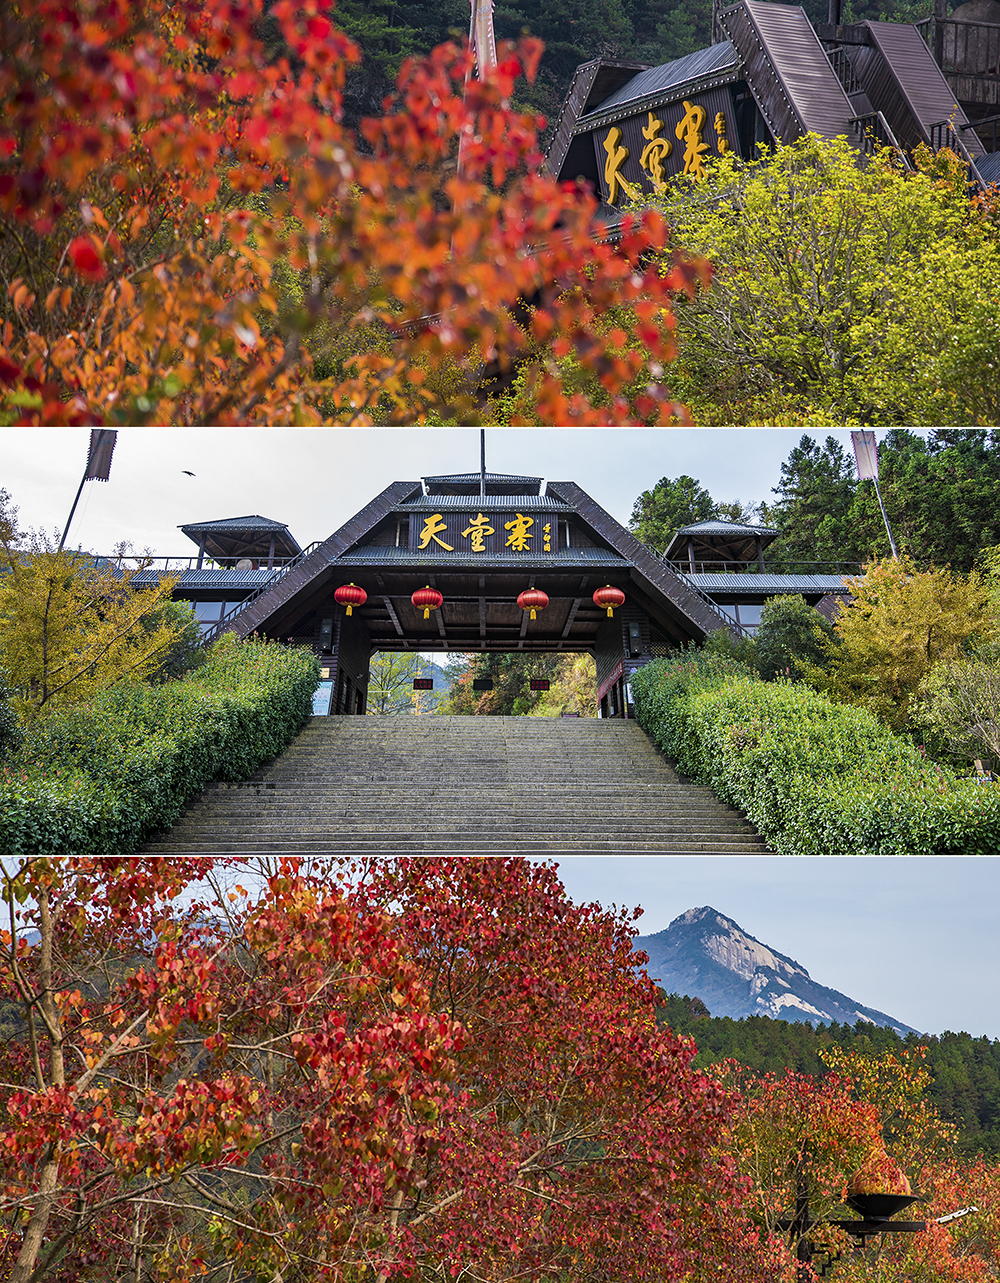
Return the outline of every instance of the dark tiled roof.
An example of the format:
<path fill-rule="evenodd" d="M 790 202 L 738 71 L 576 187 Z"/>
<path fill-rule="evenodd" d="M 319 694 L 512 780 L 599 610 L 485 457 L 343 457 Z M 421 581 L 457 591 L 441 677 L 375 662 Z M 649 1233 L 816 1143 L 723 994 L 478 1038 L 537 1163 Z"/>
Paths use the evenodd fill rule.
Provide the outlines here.
<path fill-rule="evenodd" d="M 708 520 L 677 529 L 676 534 L 704 534 L 746 536 L 762 535 L 778 536 L 781 532 L 775 529 L 715 520 Z"/>
<path fill-rule="evenodd" d="M 637 104 L 646 99 L 660 98 L 681 89 L 687 84 L 728 71 L 736 72 L 740 65 L 739 56 L 727 40 L 668 63 L 638 73 L 606 99 L 579 118 L 577 129 L 589 128 L 605 114 L 630 104 Z"/>
<path fill-rule="evenodd" d="M 471 509 L 475 508 L 500 509 L 507 511 L 540 509 L 563 513 L 572 511 L 571 506 L 551 496 L 527 495 L 487 495 L 484 499 L 476 495 L 438 495 L 422 496 L 396 505 L 394 511 L 402 513 L 412 511 L 454 508 Z"/>
<path fill-rule="evenodd" d="M 249 515 L 241 517 L 237 517 L 206 522 L 188 524 L 178 527 L 186 534 L 192 531 L 205 532 L 232 532 L 248 530 L 287 530 L 287 525 L 259 515 Z"/>
<path fill-rule="evenodd" d="M 451 568 L 488 567 L 495 570 L 510 569 L 513 563 L 524 569 L 528 559 L 482 555 L 476 555 L 430 557 L 427 552 L 411 552 L 405 548 L 369 546 L 349 550 L 340 556 L 334 564 L 354 565 L 381 564 L 394 567 L 433 567 L 435 571 L 446 571 Z M 596 565 L 611 566 L 627 566 L 626 560 L 614 551 L 591 547 L 563 549 L 557 554 L 530 557 L 530 569 L 561 569 L 590 568 Z"/>

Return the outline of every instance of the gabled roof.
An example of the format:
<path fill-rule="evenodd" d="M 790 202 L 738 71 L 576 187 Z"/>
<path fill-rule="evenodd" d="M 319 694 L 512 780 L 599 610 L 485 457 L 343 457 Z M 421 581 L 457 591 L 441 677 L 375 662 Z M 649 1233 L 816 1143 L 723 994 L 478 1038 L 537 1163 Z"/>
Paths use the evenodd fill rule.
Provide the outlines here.
<path fill-rule="evenodd" d="M 255 514 L 246 516 L 220 519 L 214 521 L 186 524 L 179 527 L 185 535 L 194 532 L 227 532 L 257 530 L 288 530 L 287 524 Z"/>
<path fill-rule="evenodd" d="M 675 534 L 719 535 L 724 536 L 753 536 L 759 534 L 763 536 L 768 535 L 771 541 L 781 533 L 777 529 L 716 520 L 707 520 L 679 528 Z"/>
<path fill-rule="evenodd" d="M 481 473 L 470 473 L 423 477 L 423 481 L 430 494 L 444 496 L 450 495 L 477 496 L 480 490 Z M 487 495 L 540 495 L 543 478 L 491 473 L 487 472 L 485 478 Z"/>
<path fill-rule="evenodd" d="M 266 559 L 271 555 L 272 543 L 274 554 L 281 558 L 292 558 L 303 550 L 288 530 L 287 524 L 256 514 L 183 525 L 179 529 L 216 561 L 257 560 Z"/>
<path fill-rule="evenodd" d="M 682 562 L 689 557 L 689 545 L 693 543 L 696 558 L 704 560 L 744 562 L 756 558 L 758 538 L 762 549 L 778 538 L 780 531 L 774 529 L 716 520 L 709 520 L 686 526 L 676 531 L 663 555 L 666 560 Z"/>
<path fill-rule="evenodd" d="M 578 120 L 574 130 L 580 132 L 597 127 L 620 115 L 633 115 L 640 111 L 644 101 L 659 102 L 666 97 L 673 98 L 685 91 L 695 92 L 704 80 L 716 85 L 720 79 L 736 79 L 741 70 L 741 62 L 738 54 L 727 39 L 719 43 L 667 63 L 640 71 L 603 101 L 589 108 Z"/>

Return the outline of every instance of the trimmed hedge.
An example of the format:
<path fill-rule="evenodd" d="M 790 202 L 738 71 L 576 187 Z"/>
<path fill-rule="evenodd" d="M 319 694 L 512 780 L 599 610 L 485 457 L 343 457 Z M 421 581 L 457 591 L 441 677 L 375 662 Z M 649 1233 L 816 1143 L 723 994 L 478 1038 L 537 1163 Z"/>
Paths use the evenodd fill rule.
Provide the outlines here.
<path fill-rule="evenodd" d="M 690 651 L 653 662 L 632 675 L 631 684 L 638 723 L 685 773 L 743 812 L 780 854 L 994 854 L 1000 851 L 1000 784 L 985 784 L 924 760 L 917 748 L 889 730 L 863 709 L 835 703 L 803 684 L 761 681 L 741 662 L 703 651 Z"/>
<path fill-rule="evenodd" d="M 116 686 L 88 704 L 47 717 L 27 729 L 24 745 L 0 769 L 0 851 L 13 854 L 104 854 L 133 852 L 150 833 L 173 824 L 187 801 L 211 780 L 241 781 L 285 749 L 311 713 L 313 693 L 319 681 L 318 661 L 310 651 L 226 635 L 210 649 L 207 663 L 183 679 L 155 686 L 139 683 Z"/>

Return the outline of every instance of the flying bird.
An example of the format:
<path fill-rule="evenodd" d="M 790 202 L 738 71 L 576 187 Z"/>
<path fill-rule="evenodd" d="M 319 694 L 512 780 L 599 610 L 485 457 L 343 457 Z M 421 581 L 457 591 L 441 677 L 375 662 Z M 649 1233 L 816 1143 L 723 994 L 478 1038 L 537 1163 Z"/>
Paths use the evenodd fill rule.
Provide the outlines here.
<path fill-rule="evenodd" d="M 184 475 L 189 475 L 187 476 L 193 477 L 197 475 L 192 472 L 187 470 L 181 470 Z"/>

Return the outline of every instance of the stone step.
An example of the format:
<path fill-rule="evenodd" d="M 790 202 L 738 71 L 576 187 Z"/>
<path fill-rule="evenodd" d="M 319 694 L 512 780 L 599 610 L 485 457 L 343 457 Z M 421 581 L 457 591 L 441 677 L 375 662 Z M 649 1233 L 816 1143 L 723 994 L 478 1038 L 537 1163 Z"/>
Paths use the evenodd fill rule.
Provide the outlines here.
<path fill-rule="evenodd" d="M 151 853 L 452 854 L 767 854 L 764 843 L 742 816 L 718 800 L 710 788 L 683 783 L 635 723 L 582 719 L 409 717 L 336 717 L 312 719 L 285 753 L 246 782 L 210 784 L 191 804 L 171 831 L 157 835 L 143 850 Z"/>

